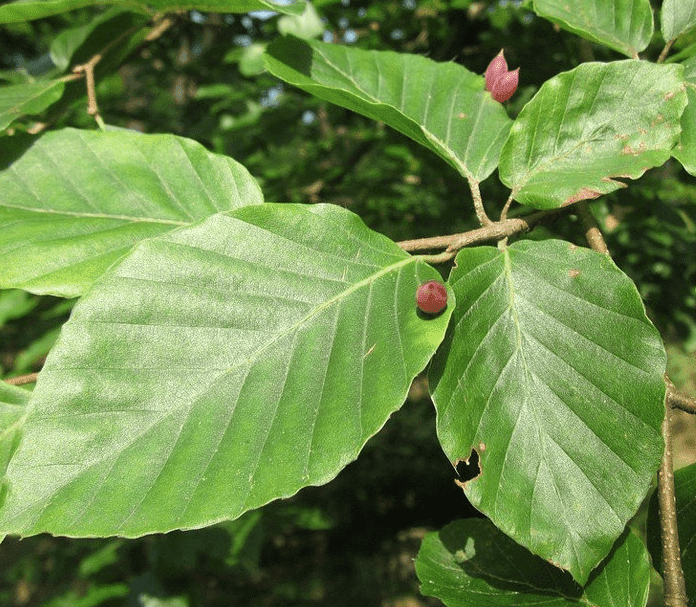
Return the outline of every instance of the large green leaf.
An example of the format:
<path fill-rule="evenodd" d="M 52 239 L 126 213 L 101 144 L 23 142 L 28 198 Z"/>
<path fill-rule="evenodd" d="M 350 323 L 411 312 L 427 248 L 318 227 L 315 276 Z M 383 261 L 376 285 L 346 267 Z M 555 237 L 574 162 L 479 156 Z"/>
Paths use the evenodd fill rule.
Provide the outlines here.
<path fill-rule="evenodd" d="M 689 607 L 696 607 L 696 463 L 675 472 L 674 477 L 676 500 L 678 528 L 682 565 L 686 586 L 686 593 L 689 598 Z M 662 571 L 662 550 L 657 491 L 655 491 L 650 502 L 647 525 L 648 545 L 655 567 L 658 571 Z"/>
<path fill-rule="evenodd" d="M 301 14 L 304 9 L 305 2 L 297 2 L 291 5 L 285 4 L 277 4 L 269 0 L 151 0 L 147 1 L 129 0 L 17 0 L 0 7 L 0 23 L 9 23 L 34 20 L 87 6 L 115 4 L 135 10 L 150 11 L 150 7 L 160 11 L 197 10 L 224 13 L 244 13 L 261 10 L 271 10 L 286 14 Z"/>
<path fill-rule="evenodd" d="M 505 536 L 487 520 L 471 519 L 452 523 L 438 532 L 429 533 L 425 538 L 416 561 L 416 571 L 422 583 L 421 593 L 439 598 L 449 607 L 535 606 L 554 607 L 576 607 L 581 604 L 596 607 L 644 607 L 647 602 L 650 577 L 650 565 L 647 552 L 641 541 L 628 531 L 624 532 L 607 558 L 595 572 L 584 588 L 575 583 L 571 576 L 537 557 Z"/>
<path fill-rule="evenodd" d="M 78 64 L 86 61 L 98 53 L 103 53 L 105 49 L 105 41 L 109 42 L 115 39 L 120 39 L 119 50 L 128 51 L 132 43 L 131 38 L 125 40 L 122 36 L 124 32 L 146 27 L 148 16 L 120 7 L 114 7 L 109 10 L 96 15 L 87 24 L 61 31 L 51 43 L 50 52 L 53 63 L 61 70 L 65 70 L 72 64 Z M 136 39 L 141 43 L 143 39 Z"/>
<path fill-rule="evenodd" d="M 661 23 L 663 38 L 668 41 L 672 40 L 696 26 L 696 0 L 664 0 L 661 10 Z"/>
<path fill-rule="evenodd" d="M 673 148 L 672 154 L 683 166 L 691 175 L 696 175 L 696 56 L 691 58 L 684 63 L 684 78 L 686 82 L 686 90 L 688 103 L 681 117 L 681 126 L 682 130 L 678 145 Z"/>
<path fill-rule="evenodd" d="M 38 378 L 20 447 L 8 470 L 9 494 L 1 514 L 0 529 L 10 533 L 127 536 L 205 526 L 298 491 L 301 487 L 326 483 L 359 454 L 365 443 L 403 403 L 412 380 L 424 367 L 443 338 L 453 305 L 435 319 L 419 315 L 414 302 L 419 283 L 439 276 L 436 271 L 383 236 L 367 229 L 357 216 L 339 207 L 266 204 L 246 207 L 143 242 L 101 278 L 77 305 Z"/>
<path fill-rule="evenodd" d="M 569 31 L 618 51 L 632 58 L 638 59 L 638 53 L 646 48 L 651 39 L 654 28 L 652 10 L 649 0 L 574 0 L 570 3 L 566 0 L 534 0 L 533 7 L 536 13 Z"/>
<path fill-rule="evenodd" d="M 616 177 L 637 179 L 649 168 L 662 165 L 667 159 L 680 134 L 680 117 L 687 102 L 681 65 L 657 65 L 642 61 L 626 60 L 612 63 L 586 63 L 573 70 L 558 75 L 545 83 L 534 97 L 523 109 L 513 125 L 500 157 L 500 176 L 502 181 L 512 188 L 514 198 L 521 203 L 538 208 L 554 208 L 582 200 L 594 198 L 624 186 Z"/>
<path fill-rule="evenodd" d="M 0 130 L 4 130 L 14 121 L 24 116 L 30 116 L 40 113 L 60 99 L 65 87 L 65 82 L 60 80 L 49 80 L 25 84 L 19 84 L 0 87 Z"/>
<path fill-rule="evenodd" d="M 472 73 L 456 63 L 438 63 L 420 56 L 384 51 L 367 51 L 351 47 L 286 37 L 275 40 L 266 51 L 266 66 L 276 76 L 316 96 L 387 124 L 438 154 L 465 177 L 479 181 L 485 179 L 497 167 L 500 151 L 512 123 L 502 105 L 485 92 L 483 77 Z"/>
<path fill-rule="evenodd" d="M 20 432 L 27 404 L 32 393 L 28 390 L 0 381 L 0 476 L 4 476 L 8 464 L 17 447 L 20 437 Z"/>
<path fill-rule="evenodd" d="M 437 432 L 444 450 L 453 464 L 469 458 L 473 448 L 479 455 L 480 476 L 462 484 L 468 499 L 503 531 L 535 553 L 569 571 L 577 581 L 584 584 L 593 568 L 603 559 L 650 488 L 650 482 L 659 465 L 663 446 L 660 429 L 663 416 L 665 353 L 658 333 L 648 320 L 635 286 L 605 255 L 560 241 L 521 241 L 503 251 L 490 247 L 463 249 L 458 255 L 450 280 L 458 301 L 452 327 L 431 368 L 430 381 L 437 413 Z"/>
<path fill-rule="evenodd" d="M 21 157 L 0 173 L 0 288 L 20 288 L 37 293 L 72 297 L 80 295 L 112 263 L 142 239 L 195 222 L 217 212 L 263 202 L 259 186 L 246 169 L 230 158 L 211 153 L 194 141 L 169 135 L 144 135 L 129 131 L 93 132 L 66 129 L 48 133 L 38 139 Z"/>
<path fill-rule="evenodd" d="M 22 290 L 5 290 L 0 293 L 0 329 L 10 320 L 22 317 L 30 312 L 39 302 L 38 298 Z"/>

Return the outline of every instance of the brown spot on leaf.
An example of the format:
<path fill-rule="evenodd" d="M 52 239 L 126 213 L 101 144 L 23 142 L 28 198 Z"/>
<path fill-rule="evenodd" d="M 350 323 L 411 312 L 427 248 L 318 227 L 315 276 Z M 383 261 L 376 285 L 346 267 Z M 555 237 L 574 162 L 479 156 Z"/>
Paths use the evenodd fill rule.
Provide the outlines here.
<path fill-rule="evenodd" d="M 566 206 L 584 200 L 593 199 L 597 198 L 602 195 L 602 192 L 597 191 L 590 188 L 581 188 L 578 192 L 570 196 L 565 200 L 563 201 L 562 206 Z"/>
<path fill-rule="evenodd" d="M 573 278 L 577 277 L 580 273 L 580 271 L 576 269 L 570 269 L 568 273 L 571 278 Z"/>
<path fill-rule="evenodd" d="M 639 154 L 644 153 L 647 149 L 645 142 L 640 142 L 639 146 L 636 148 L 626 145 L 622 149 L 622 153 L 628 155 L 638 156 Z"/>
<path fill-rule="evenodd" d="M 467 114 L 463 112 L 461 112 L 456 116 L 460 119 L 464 119 L 467 118 Z"/>

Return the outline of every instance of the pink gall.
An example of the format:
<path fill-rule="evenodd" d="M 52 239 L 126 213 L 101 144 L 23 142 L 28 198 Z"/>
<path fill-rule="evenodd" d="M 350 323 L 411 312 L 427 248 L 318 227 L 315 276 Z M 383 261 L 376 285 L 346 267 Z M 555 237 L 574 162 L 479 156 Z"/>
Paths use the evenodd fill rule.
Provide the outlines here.
<path fill-rule="evenodd" d="M 423 312 L 430 315 L 436 315 L 443 311 L 447 305 L 447 291 L 445 285 L 440 281 L 434 279 L 423 284 L 417 289 L 416 296 L 416 306 Z"/>
<path fill-rule="evenodd" d="M 509 71 L 502 49 L 499 54 L 492 60 L 485 72 L 485 80 L 486 90 L 490 92 L 492 96 L 496 101 L 501 102 L 508 100 L 515 92 L 517 88 L 519 80 L 519 68 Z"/>

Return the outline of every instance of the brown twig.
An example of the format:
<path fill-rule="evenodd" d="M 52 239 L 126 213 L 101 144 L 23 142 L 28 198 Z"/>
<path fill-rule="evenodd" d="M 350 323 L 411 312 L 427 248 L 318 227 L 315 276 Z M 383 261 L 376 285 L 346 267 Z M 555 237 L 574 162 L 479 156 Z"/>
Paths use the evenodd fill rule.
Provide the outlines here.
<path fill-rule="evenodd" d="M 17 386 L 26 384 L 36 382 L 38 377 L 38 373 L 33 373 L 24 375 L 11 378 L 4 380 L 7 383 L 13 385 L 17 385 Z"/>
<path fill-rule="evenodd" d="M 691 414 L 696 414 L 696 398 L 693 398 L 678 392 L 670 380 L 666 377 L 667 391 L 667 403 L 672 409 L 677 408 Z"/>
<path fill-rule="evenodd" d="M 161 37 L 176 21 L 174 17 L 168 16 L 156 15 L 154 19 L 155 22 L 150 32 L 146 35 L 145 40 L 149 42 Z"/>
<path fill-rule="evenodd" d="M 483 203 L 479 186 L 479 182 L 472 177 L 468 177 L 469 186 L 471 191 L 475 209 L 477 216 L 481 225 L 485 227 L 492 225 L 493 223 L 487 215 Z"/>
<path fill-rule="evenodd" d="M 583 200 L 576 204 L 577 212 L 582 221 L 585 228 L 585 236 L 591 249 L 607 255 L 611 255 L 609 251 L 597 222 L 589 207 L 588 203 Z"/>
<path fill-rule="evenodd" d="M 404 241 L 398 243 L 401 248 L 409 252 L 442 249 L 447 249 L 442 255 L 446 255 L 443 261 L 453 258 L 459 249 L 476 243 L 505 238 L 515 234 L 528 231 L 538 223 L 563 211 L 561 208 L 548 211 L 542 211 L 523 217 L 508 219 L 504 221 L 492 223 L 487 226 L 462 233 L 450 235 Z"/>
<path fill-rule="evenodd" d="M 141 26 L 133 26 L 112 40 L 102 48 L 100 52 L 95 54 L 86 62 L 82 64 L 74 66 L 73 73 L 78 74 L 84 74 L 86 85 L 88 101 L 88 114 L 94 116 L 95 120 L 100 128 L 104 129 L 104 123 L 99 113 L 96 94 L 96 89 L 94 72 L 97 65 L 104 57 L 106 53 L 119 44 Z M 155 22 L 153 27 L 144 39 L 150 41 L 155 39 L 162 35 L 175 21 L 169 16 L 161 18 L 159 15 L 155 17 Z"/>
<path fill-rule="evenodd" d="M 687 599 L 684 578 L 681 563 L 676 507 L 672 453 L 671 421 L 672 407 L 666 405 L 664 419 L 662 425 L 662 432 L 665 444 L 662 461 L 658 473 L 658 485 L 657 489 L 660 514 L 661 537 L 662 543 L 662 565 L 664 585 L 664 601 L 665 607 L 687 607 Z"/>
<path fill-rule="evenodd" d="M 501 212 L 500 219 L 501 222 L 507 220 L 507 215 L 510 207 L 513 201 L 513 196 L 511 193 L 503 208 Z"/>
<path fill-rule="evenodd" d="M 86 81 L 87 94 L 88 98 L 88 114 L 95 117 L 96 121 L 99 113 L 96 96 L 95 88 L 94 69 L 98 62 L 102 60 L 103 54 L 99 53 L 93 56 L 88 62 L 75 66 L 72 71 L 77 74 L 84 73 Z"/>
<path fill-rule="evenodd" d="M 657 60 L 657 63 L 661 63 L 666 59 L 667 55 L 669 52 L 676 39 L 672 39 L 666 43 Z"/>

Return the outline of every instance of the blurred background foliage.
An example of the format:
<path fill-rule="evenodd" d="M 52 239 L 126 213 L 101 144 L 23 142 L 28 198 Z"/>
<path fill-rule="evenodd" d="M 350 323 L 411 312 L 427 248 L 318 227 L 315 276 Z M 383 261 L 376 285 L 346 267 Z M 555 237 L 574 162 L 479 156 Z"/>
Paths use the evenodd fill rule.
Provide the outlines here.
<path fill-rule="evenodd" d="M 0 546 L 0 606 L 77 607 L 135 605 L 151 607 L 334 605 L 413 607 L 441 603 L 419 596 L 412 562 L 424 533 L 459 517 L 476 515 L 453 483 L 454 472 L 439 448 L 425 379 L 417 379 L 406 404 L 349 467 L 326 487 L 305 489 L 291 499 L 207 529 L 129 540 L 118 539 L 80 540 L 43 536 L 21 540 L 9 537 Z M 133 34 L 101 67 L 96 79 L 100 113 L 107 124 L 153 133 L 172 133 L 192 138 L 243 163 L 260 182 L 267 201 L 339 204 L 359 214 L 370 227 L 398 240 L 464 231 L 477 226 L 468 188 L 455 171 L 426 150 L 384 126 L 290 88 L 263 71 L 261 54 L 265 45 L 281 32 L 296 31 L 293 21 L 263 13 L 227 15 L 180 12 L 160 36 L 148 42 Z M 557 29 L 534 15 L 521 0 L 316 0 L 314 16 L 303 24 L 306 35 L 369 49 L 401 51 L 459 63 L 480 74 L 502 47 L 511 68 L 521 67 L 520 88 L 506 107 L 514 117 L 545 80 L 584 61 L 621 59 L 620 55 Z M 651 316 L 668 344 L 671 377 L 677 386 L 696 396 L 696 181 L 673 160 L 629 186 L 592 203 L 617 264 L 635 281 Z M 36 21 L 0 26 L 0 82 L 26 82 L 89 59 L 96 48 L 130 28 L 137 32 L 143 17 L 120 9 L 87 8 Z M 74 302 L 15 291 L 0 292 L 0 371 L 5 378 L 39 370 Z M 77 83 L 67 101 L 47 116 L 51 127 L 96 128 L 87 112 L 83 84 Z M 570 214 L 527 234 L 531 238 L 561 237 L 585 245 L 579 222 Z M 508 193 L 493 174 L 481 187 L 488 214 L 497 217 Z M 695 460 L 694 421 L 678 418 L 682 466 Z M 645 55 L 654 60 L 663 45 L 658 34 Z M 32 129 L 32 122 L 18 122 L 16 131 Z M 685 38 L 674 51 L 695 42 Z"/>

